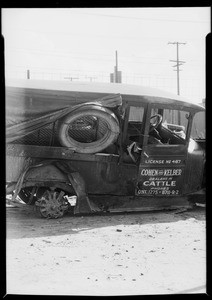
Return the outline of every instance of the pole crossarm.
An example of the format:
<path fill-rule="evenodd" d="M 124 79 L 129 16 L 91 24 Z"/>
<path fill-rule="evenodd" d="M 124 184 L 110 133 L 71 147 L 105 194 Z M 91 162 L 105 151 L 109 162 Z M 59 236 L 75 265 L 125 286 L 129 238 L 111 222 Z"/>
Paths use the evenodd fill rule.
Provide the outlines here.
<path fill-rule="evenodd" d="M 171 67 L 177 67 L 182 65 L 184 64 L 180 63 L 178 64 Z M 173 71 L 175 71 L 174 69 Z"/>
<path fill-rule="evenodd" d="M 179 61 L 175 60 L 169 60 L 169 61 L 182 63 L 187 63 L 184 61 L 177 60 Z"/>
<path fill-rule="evenodd" d="M 168 42 L 168 44 L 179 44 L 177 45 L 181 44 L 185 44 L 187 43 L 179 42 Z"/>

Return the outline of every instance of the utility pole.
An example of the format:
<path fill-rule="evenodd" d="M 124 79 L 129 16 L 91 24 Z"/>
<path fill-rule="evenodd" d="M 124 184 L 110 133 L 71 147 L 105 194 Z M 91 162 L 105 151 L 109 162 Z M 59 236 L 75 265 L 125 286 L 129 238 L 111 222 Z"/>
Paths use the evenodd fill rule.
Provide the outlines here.
<path fill-rule="evenodd" d="M 176 45 L 177 46 L 176 48 L 177 52 L 177 56 L 176 60 L 171 60 L 169 61 L 176 62 L 176 65 L 172 66 L 177 68 L 176 69 L 176 70 L 173 71 L 177 71 L 177 95 L 180 95 L 180 81 L 179 72 L 183 70 L 181 70 L 178 68 L 186 62 L 184 61 L 179 60 L 179 45 L 184 45 L 187 43 L 175 42 L 168 42 L 168 44 Z M 179 124 L 181 123 L 180 116 L 180 111 L 178 111 L 178 118 Z"/>
<path fill-rule="evenodd" d="M 118 81 L 118 54 L 116 50 L 116 64 L 114 68 L 114 72 L 115 80 L 116 84 Z"/>
<path fill-rule="evenodd" d="M 122 72 L 120 71 L 118 71 L 118 53 L 116 50 L 115 55 L 115 60 L 114 73 L 111 73 L 110 76 L 110 82 L 119 83 L 121 83 L 122 79 Z"/>
<path fill-rule="evenodd" d="M 27 79 L 30 79 L 30 70 L 28 68 L 27 73 Z"/>

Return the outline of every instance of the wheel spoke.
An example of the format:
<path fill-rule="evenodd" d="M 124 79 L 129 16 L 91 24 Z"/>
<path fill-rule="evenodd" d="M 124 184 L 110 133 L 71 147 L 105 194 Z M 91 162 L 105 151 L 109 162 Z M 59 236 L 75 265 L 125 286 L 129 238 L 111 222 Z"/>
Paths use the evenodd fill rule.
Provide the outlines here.
<path fill-rule="evenodd" d="M 47 211 L 47 208 L 46 207 L 42 207 L 41 206 L 40 211 L 43 212 Z"/>
<path fill-rule="evenodd" d="M 50 191 L 49 190 L 45 191 L 47 192 L 47 197 L 45 197 L 49 200 L 52 200 L 52 196 Z"/>
<path fill-rule="evenodd" d="M 53 195 L 52 200 L 55 201 L 57 200 L 57 192 L 53 192 Z"/>
<path fill-rule="evenodd" d="M 64 191 L 61 191 L 57 199 L 57 201 L 60 201 L 64 194 L 65 194 Z"/>

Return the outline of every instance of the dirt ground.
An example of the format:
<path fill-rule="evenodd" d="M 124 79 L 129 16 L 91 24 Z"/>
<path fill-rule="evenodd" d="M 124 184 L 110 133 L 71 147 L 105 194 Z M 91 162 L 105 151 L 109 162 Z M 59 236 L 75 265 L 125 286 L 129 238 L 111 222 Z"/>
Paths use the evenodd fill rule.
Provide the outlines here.
<path fill-rule="evenodd" d="M 169 211 L 165 212 L 131 213 L 95 216 L 72 217 L 68 214 L 61 219 L 39 219 L 31 209 L 23 207 L 7 207 L 6 267 L 7 275 L 7 294 L 64 295 L 138 295 L 188 293 L 206 293 L 206 239 L 205 208 L 196 208 L 185 212 Z"/>

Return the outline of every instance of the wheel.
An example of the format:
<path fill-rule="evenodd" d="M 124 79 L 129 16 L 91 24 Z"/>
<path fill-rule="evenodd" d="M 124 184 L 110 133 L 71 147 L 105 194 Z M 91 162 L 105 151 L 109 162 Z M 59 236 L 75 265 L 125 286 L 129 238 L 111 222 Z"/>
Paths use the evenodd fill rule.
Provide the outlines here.
<path fill-rule="evenodd" d="M 79 109 L 72 112 L 66 116 L 59 122 L 58 131 L 58 136 L 60 144 L 63 146 L 72 148 L 75 151 L 79 153 L 95 153 L 99 152 L 103 150 L 116 141 L 120 132 L 118 119 L 111 110 L 95 105 L 91 105 Z"/>
<path fill-rule="evenodd" d="M 35 207 L 37 212 L 41 217 L 46 218 L 59 218 L 63 216 L 66 211 L 68 211 L 69 205 L 68 201 L 66 200 L 64 196 L 65 192 L 63 191 L 59 191 L 51 189 L 51 190 L 46 189 L 44 192 L 38 199 L 35 203 Z"/>

